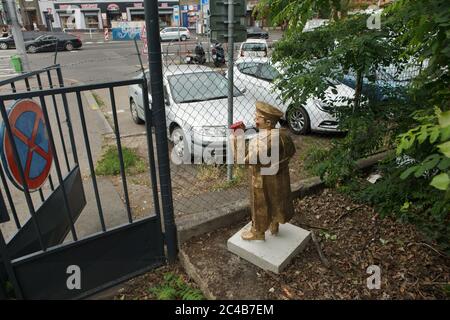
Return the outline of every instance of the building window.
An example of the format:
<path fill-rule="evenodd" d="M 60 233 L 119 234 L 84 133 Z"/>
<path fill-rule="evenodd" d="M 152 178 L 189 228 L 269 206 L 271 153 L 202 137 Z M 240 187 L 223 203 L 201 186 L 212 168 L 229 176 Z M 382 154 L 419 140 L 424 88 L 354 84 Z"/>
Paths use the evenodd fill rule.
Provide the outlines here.
<path fill-rule="evenodd" d="M 61 27 L 64 29 L 74 29 L 75 27 L 75 20 L 73 16 L 67 15 L 62 16 L 60 13 L 60 15 Z"/>
<path fill-rule="evenodd" d="M 85 22 L 86 28 L 93 29 L 99 29 L 99 22 L 98 13 L 85 13 Z"/>

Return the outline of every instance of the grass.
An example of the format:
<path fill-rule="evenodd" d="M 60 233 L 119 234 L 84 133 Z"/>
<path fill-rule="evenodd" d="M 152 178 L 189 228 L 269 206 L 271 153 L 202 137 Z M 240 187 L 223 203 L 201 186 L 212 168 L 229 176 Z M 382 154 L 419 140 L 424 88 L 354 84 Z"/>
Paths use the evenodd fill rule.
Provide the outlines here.
<path fill-rule="evenodd" d="M 226 173 L 227 168 L 226 165 L 202 165 L 199 169 L 197 174 L 197 178 L 201 181 L 206 182 L 213 182 L 211 189 L 214 191 L 219 191 L 229 189 L 238 186 L 242 185 L 245 181 L 246 174 L 246 170 L 244 166 L 233 166 L 233 179 L 228 182 Z"/>
<path fill-rule="evenodd" d="M 120 163 L 118 153 L 117 146 L 109 146 L 104 153 L 101 158 L 97 163 L 95 171 L 97 175 L 101 175 L 105 176 L 112 175 L 116 175 L 120 174 Z M 126 147 L 122 147 L 122 152 L 125 170 L 126 174 L 135 174 L 140 173 L 145 171 L 147 167 L 145 161 L 137 154 L 135 150 Z"/>
<path fill-rule="evenodd" d="M 149 288 L 149 292 L 158 300 L 205 300 L 205 298 L 200 290 L 192 287 L 184 281 L 182 277 L 171 272 L 164 274 L 164 279 L 162 283 L 154 287 Z"/>
<path fill-rule="evenodd" d="M 92 94 L 96 102 L 99 106 L 101 108 L 103 108 L 105 106 L 105 102 L 102 99 L 97 93 L 93 92 L 92 93 Z"/>

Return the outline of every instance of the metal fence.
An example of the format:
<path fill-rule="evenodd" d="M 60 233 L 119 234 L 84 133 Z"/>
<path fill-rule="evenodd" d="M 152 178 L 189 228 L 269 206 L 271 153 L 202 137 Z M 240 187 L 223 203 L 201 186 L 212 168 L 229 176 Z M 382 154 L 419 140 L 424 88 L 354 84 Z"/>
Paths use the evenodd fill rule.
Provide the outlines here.
<path fill-rule="evenodd" d="M 165 162 L 154 155 L 151 110 L 147 108 L 143 115 L 146 120 L 147 165 L 146 172 L 151 182 L 146 195 L 148 200 L 154 203 L 153 209 L 136 220 L 130 205 L 124 156 L 117 114 L 115 89 L 139 84 L 148 102 L 146 78 L 76 86 L 64 87 L 61 68 L 57 65 L 16 77 L 0 84 L 10 86 L 12 92 L 0 94 L 0 109 L 3 127 L 1 133 L 4 150 L 0 172 L 2 183 L 0 198 L 2 213 L 0 228 L 0 287 L 2 294 L 6 283 L 11 283 L 16 298 L 34 299 L 51 298 L 81 298 L 165 263 L 165 257 L 157 181 L 157 161 L 160 168 Z M 101 146 L 100 135 L 96 134 L 100 122 L 94 122 L 87 115 L 91 111 L 87 108 L 84 93 L 96 89 L 106 89 L 109 93 L 109 106 L 114 122 L 114 144 L 120 168 L 120 186 L 124 195 L 122 199 L 113 193 L 114 187 L 96 174 L 96 163 Z M 78 269 L 80 278 L 71 285 L 68 277 Z M 39 167 L 39 162 L 33 164 L 37 157 L 45 158 L 47 165 Z M 35 80 L 40 90 L 29 90 Z M 34 185 L 36 178 L 42 179 Z M 164 134 L 159 140 L 166 139 Z"/>
<path fill-rule="evenodd" d="M 168 135 L 171 146 L 170 152 L 175 212 L 177 216 L 188 215 L 192 213 L 220 208 L 247 198 L 247 177 L 244 166 L 235 166 L 233 180 L 227 181 L 225 158 L 228 130 L 227 94 L 228 62 L 214 64 L 214 43 L 203 42 L 205 63 L 196 63 L 194 45 L 185 51 L 177 49 L 186 47 L 185 43 L 173 43 L 176 53 L 168 54 L 169 50 L 163 51 L 164 79 Z M 259 100 L 277 107 L 284 114 L 278 126 L 288 131 L 299 145 L 307 141 L 313 148 L 325 140 L 341 137 L 337 112 L 339 107 L 350 104 L 355 94 L 355 77 L 348 75 L 338 82 L 331 82 L 324 98 L 312 97 L 300 104 L 289 101 L 282 101 L 280 88 L 276 87 L 276 80 L 284 73 L 271 59 L 273 48 L 272 43 L 259 39 L 234 46 L 234 105 L 232 122 L 243 121 L 249 132 L 255 132 L 255 102 Z M 390 89 L 408 85 L 412 79 L 418 74 L 419 68 L 415 66 L 404 69 L 401 73 L 391 68 L 380 70 L 377 81 L 363 84 L 363 97 L 382 100 Z M 293 168 L 293 181 L 306 177 L 296 174 L 297 168 Z M 299 152 L 294 160 L 301 164 L 304 155 Z M 228 48 L 224 44 L 224 57 L 228 56 Z M 187 63 L 190 56 L 191 63 Z"/>

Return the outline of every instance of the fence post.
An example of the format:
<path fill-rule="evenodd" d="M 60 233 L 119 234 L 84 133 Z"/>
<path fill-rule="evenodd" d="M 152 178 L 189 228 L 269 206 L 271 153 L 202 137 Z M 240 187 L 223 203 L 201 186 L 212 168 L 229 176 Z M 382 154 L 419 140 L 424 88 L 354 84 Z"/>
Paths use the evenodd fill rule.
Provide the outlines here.
<path fill-rule="evenodd" d="M 177 252 L 177 232 L 175 223 L 173 210 L 172 191 L 167 136 L 164 93 L 163 88 L 162 60 L 161 55 L 161 47 L 159 33 L 158 1 L 154 0 L 145 0 L 144 5 L 147 36 L 149 46 L 148 61 L 150 73 L 150 81 L 152 97 L 152 113 L 154 117 L 154 121 L 158 162 L 162 205 L 164 221 L 165 235 L 165 240 L 167 247 L 168 261 L 171 263 L 176 260 Z"/>
<path fill-rule="evenodd" d="M 229 0 L 228 3 L 228 67 L 228 118 L 227 129 L 229 129 L 233 123 L 233 116 L 234 80 L 233 68 L 234 50 L 234 37 L 233 33 L 234 29 L 234 0 Z M 230 143 L 228 138 L 227 145 L 227 177 L 228 181 L 231 181 L 233 177 L 233 171 L 232 152 Z"/>

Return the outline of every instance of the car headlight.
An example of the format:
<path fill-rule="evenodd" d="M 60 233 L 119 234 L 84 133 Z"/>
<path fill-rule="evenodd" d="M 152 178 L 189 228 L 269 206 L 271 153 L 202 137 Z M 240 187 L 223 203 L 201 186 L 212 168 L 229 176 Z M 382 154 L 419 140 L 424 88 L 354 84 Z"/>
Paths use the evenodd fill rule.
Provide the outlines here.
<path fill-rule="evenodd" d="M 338 106 L 336 101 L 331 102 L 324 102 L 320 100 L 314 100 L 314 105 L 320 110 L 327 113 L 331 114 L 335 114 L 337 110 L 336 107 Z"/>
<path fill-rule="evenodd" d="M 316 107 L 320 110 L 325 112 L 329 112 L 326 110 L 329 108 L 326 104 L 319 100 L 314 100 L 313 102 Z"/>
<path fill-rule="evenodd" d="M 203 126 L 201 127 L 193 127 L 193 129 L 194 133 L 199 134 L 203 136 L 218 137 L 223 137 L 227 136 L 227 127 L 225 126 Z"/>

